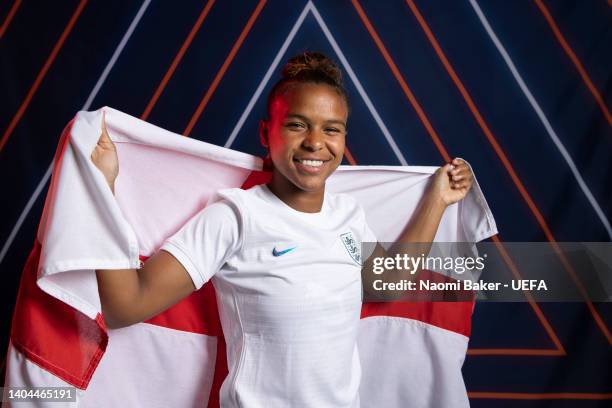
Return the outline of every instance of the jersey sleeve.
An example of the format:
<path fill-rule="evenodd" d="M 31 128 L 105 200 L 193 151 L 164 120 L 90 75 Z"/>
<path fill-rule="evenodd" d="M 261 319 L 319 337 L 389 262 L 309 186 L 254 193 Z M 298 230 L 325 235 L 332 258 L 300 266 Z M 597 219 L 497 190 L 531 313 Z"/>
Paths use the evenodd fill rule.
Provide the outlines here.
<path fill-rule="evenodd" d="M 240 215 L 233 205 L 224 200 L 216 202 L 204 208 L 190 219 L 173 235 L 165 240 L 160 249 L 169 252 L 182 264 L 189 274 L 196 288 L 200 289 L 242 245 Z"/>

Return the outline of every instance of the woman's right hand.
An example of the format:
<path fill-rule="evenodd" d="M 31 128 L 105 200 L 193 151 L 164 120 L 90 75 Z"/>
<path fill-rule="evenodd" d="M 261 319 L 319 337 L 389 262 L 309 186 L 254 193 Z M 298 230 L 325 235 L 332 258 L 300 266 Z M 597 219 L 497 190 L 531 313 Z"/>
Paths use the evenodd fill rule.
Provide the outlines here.
<path fill-rule="evenodd" d="M 96 146 L 91 155 L 91 159 L 96 166 L 103 174 L 109 186 L 114 194 L 114 184 L 119 172 L 119 166 L 116 148 L 110 137 L 106 128 L 105 119 L 105 113 L 103 110 L 102 115 L 101 134 Z"/>

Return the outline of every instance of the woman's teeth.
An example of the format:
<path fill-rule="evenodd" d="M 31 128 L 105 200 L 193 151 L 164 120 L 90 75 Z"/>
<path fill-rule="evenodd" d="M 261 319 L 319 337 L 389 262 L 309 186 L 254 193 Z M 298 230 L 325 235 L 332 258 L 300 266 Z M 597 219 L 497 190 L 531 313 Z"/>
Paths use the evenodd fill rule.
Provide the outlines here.
<path fill-rule="evenodd" d="M 322 165 L 323 163 L 323 161 L 317 160 L 297 160 L 302 164 L 314 167 L 318 167 Z"/>

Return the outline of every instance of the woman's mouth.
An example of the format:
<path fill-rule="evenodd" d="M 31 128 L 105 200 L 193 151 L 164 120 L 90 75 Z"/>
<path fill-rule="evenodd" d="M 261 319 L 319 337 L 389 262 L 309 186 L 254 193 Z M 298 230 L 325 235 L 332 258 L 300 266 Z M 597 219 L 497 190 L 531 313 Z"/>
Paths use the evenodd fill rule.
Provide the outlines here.
<path fill-rule="evenodd" d="M 300 159 L 294 158 L 294 162 L 296 162 L 296 167 L 300 170 L 309 174 L 315 174 L 319 173 L 329 160 L 311 159 Z"/>

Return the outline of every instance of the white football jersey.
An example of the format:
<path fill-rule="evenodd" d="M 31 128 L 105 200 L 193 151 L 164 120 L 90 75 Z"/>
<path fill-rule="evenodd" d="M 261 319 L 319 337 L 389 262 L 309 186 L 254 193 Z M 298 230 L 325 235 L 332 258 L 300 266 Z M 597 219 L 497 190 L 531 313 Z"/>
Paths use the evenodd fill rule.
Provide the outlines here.
<path fill-rule="evenodd" d="M 218 307 L 227 348 L 229 373 L 221 388 L 221 407 L 358 407 L 361 370 L 356 340 L 362 300 L 361 271 L 361 242 L 375 242 L 376 238 L 367 224 L 363 209 L 349 195 L 325 193 L 322 209 L 317 213 L 306 213 L 295 210 L 283 202 L 263 184 L 247 190 L 237 188 L 220 190 L 214 202 L 195 215 L 175 234 L 164 242 L 161 248 L 171 253 L 184 265 L 198 289 L 211 278 L 216 291 Z"/>

